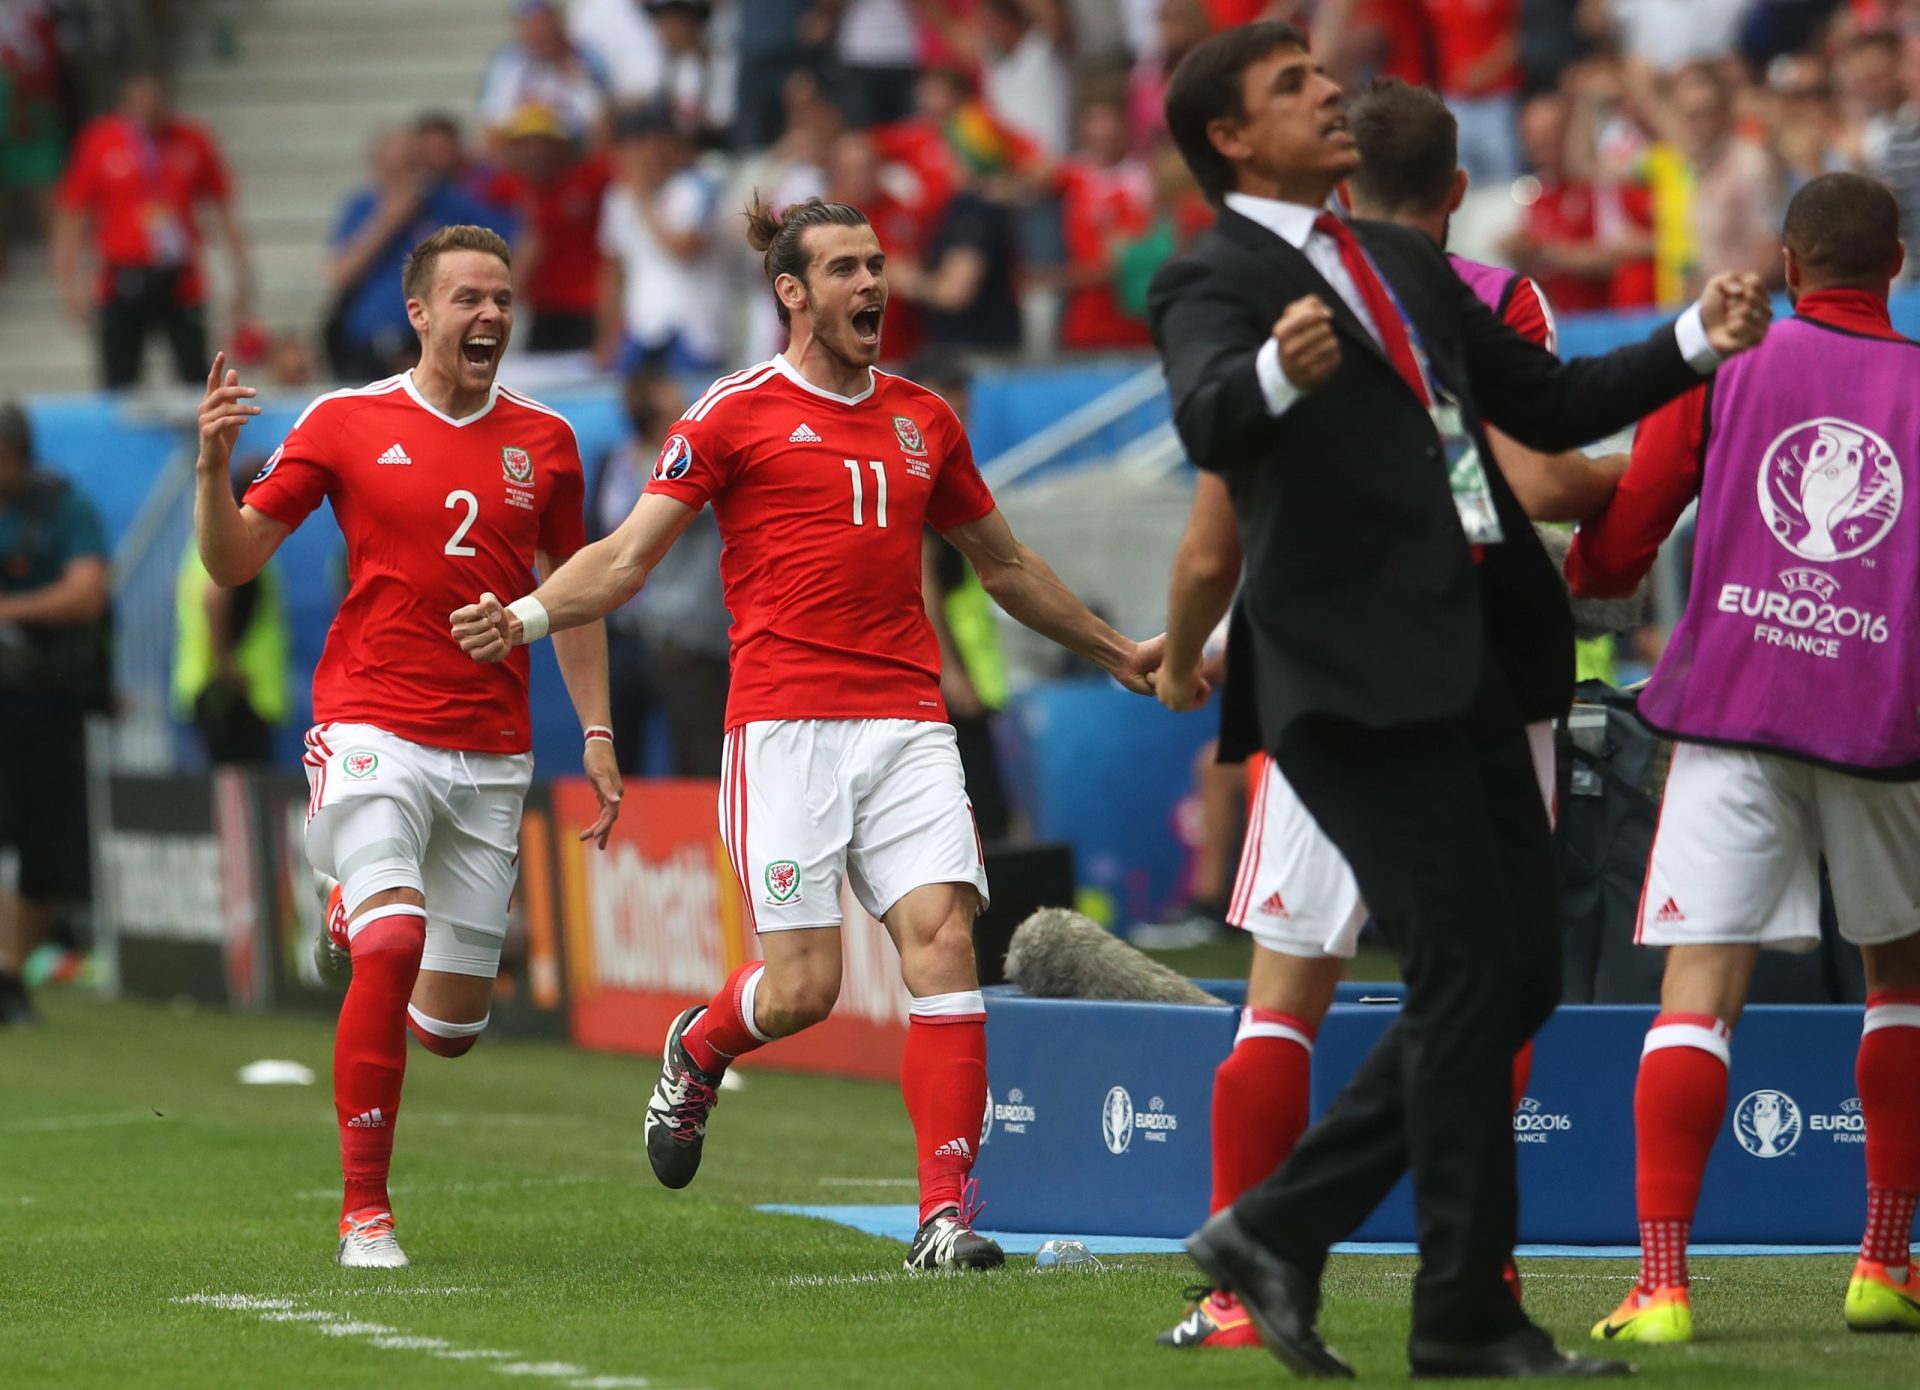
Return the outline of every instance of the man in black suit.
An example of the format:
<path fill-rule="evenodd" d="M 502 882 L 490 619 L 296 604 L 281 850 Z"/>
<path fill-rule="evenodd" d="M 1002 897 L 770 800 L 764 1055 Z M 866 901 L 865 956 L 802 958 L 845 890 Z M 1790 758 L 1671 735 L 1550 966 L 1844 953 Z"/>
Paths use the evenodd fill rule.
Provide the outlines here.
<path fill-rule="evenodd" d="M 1550 1015 L 1559 995 L 1559 874 L 1522 726 L 1563 712 L 1571 682 L 1570 616 L 1550 564 L 1492 458 L 1482 419 L 1538 450 L 1559 451 L 1614 431 L 1691 387 L 1723 357 L 1763 337 L 1769 308 L 1753 277 L 1722 277 L 1672 326 L 1605 357 L 1564 364 L 1501 324 L 1456 276 L 1430 237 L 1385 223 L 1343 222 L 1325 212 L 1332 189 L 1359 164 L 1340 96 L 1291 25 L 1253 24 L 1216 34 L 1183 59 L 1166 97 L 1169 129 L 1205 192 L 1222 206 L 1217 224 L 1155 277 L 1149 311 L 1182 440 L 1196 465 L 1227 478 L 1247 562 L 1239 681 L 1251 678 L 1264 744 L 1349 864 L 1405 975 L 1407 1003 L 1352 1082 L 1277 1174 L 1212 1220 L 1188 1242 L 1197 1263 L 1240 1297 L 1271 1350 L 1301 1374 L 1352 1375 L 1315 1329 L 1320 1276 L 1329 1247 L 1356 1227 L 1410 1166 L 1421 1250 L 1408 1352 L 1416 1373 L 1511 1376 L 1609 1373 L 1625 1366 L 1564 1355 L 1527 1319 L 1501 1279 L 1515 1240 L 1516 1196 L 1508 1085 L 1511 1054 Z M 1169 702 L 1198 703 L 1198 685 Z"/>

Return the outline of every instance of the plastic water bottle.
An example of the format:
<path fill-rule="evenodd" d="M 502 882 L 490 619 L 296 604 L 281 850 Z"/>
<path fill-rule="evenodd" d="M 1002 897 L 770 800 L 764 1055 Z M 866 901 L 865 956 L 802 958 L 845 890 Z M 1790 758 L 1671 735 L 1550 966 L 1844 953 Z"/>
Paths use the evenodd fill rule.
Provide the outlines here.
<path fill-rule="evenodd" d="M 1050 1270 L 1069 1266 L 1086 1265 L 1098 1266 L 1099 1262 L 1084 1242 L 1075 1240 L 1050 1239 L 1044 1243 L 1036 1253 L 1035 1260 L 1037 1269 Z"/>

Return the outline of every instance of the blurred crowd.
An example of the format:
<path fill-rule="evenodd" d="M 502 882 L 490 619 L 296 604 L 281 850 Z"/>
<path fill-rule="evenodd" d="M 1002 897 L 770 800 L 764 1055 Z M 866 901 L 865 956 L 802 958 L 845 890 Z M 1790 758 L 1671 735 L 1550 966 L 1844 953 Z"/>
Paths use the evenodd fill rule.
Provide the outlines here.
<path fill-rule="evenodd" d="M 890 355 L 903 360 L 928 345 L 980 355 L 1128 350 L 1145 346 L 1144 291 L 1154 269 L 1209 218 L 1162 129 L 1160 103 L 1169 70 L 1212 27 L 1270 16 L 1306 24 L 1325 64 L 1349 85 L 1387 74 L 1436 87 L 1460 117 L 1463 164 L 1480 190 L 1511 192 L 1504 257 L 1539 280 L 1561 312 L 1676 306 L 1710 273 L 1738 266 L 1777 276 L 1776 232 L 1786 196 L 1814 173 L 1858 167 L 1887 179 L 1920 229 L 1920 0 L 634 0 L 516 0 L 511 39 L 478 74 L 471 111 L 429 113 L 372 141 L 364 187 L 343 191 L 325 270 L 330 296 L 323 322 L 270 332 L 255 324 L 247 240 L 219 144 L 144 74 L 129 83 L 120 106 L 78 126 L 62 80 L 64 43 L 52 0 L 0 0 L 0 181 L 15 234 L 51 227 L 55 273 L 71 311 L 103 330 L 102 380 L 126 385 L 146 335 L 166 334 L 182 373 L 206 355 L 200 239 L 213 233 L 231 259 L 229 320 L 242 358 L 289 385 L 317 375 L 363 379 L 404 365 L 413 350 L 396 272 L 410 242 L 449 221 L 483 222 L 510 237 L 526 316 L 521 346 L 588 371 L 659 367 L 698 373 L 775 350 L 779 328 L 750 289 L 758 270 L 738 235 L 738 209 L 755 186 L 779 204 L 817 194 L 867 207 L 891 256 Z"/>

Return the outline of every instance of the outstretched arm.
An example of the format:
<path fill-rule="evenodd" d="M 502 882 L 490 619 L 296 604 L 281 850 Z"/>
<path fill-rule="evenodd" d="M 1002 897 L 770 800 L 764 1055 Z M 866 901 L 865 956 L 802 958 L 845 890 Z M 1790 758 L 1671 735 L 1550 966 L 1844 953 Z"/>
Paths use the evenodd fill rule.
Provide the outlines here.
<path fill-rule="evenodd" d="M 696 509 L 657 492 L 643 494 L 626 520 L 612 534 L 578 551 L 531 594 L 506 605 L 491 592 L 450 614 L 451 635 L 476 661 L 501 661 L 513 646 L 525 645 L 545 635 L 597 621 L 639 592 L 649 572 L 698 514 Z"/>
<path fill-rule="evenodd" d="M 1159 667 L 1163 636 L 1141 643 L 1133 642 L 1092 613 L 1037 554 L 1017 540 L 997 507 L 978 520 L 949 529 L 943 534 L 966 555 L 990 596 L 1016 621 L 1097 664 L 1130 690 L 1151 695 L 1150 675 Z"/>
<path fill-rule="evenodd" d="M 1229 609 L 1240 578 L 1242 555 L 1229 493 L 1223 479 L 1204 472 L 1198 476 L 1190 519 L 1175 555 L 1171 580 L 1165 657 L 1157 680 L 1160 703 L 1177 712 L 1199 706 L 1210 692 L 1200 670 L 1205 641 Z"/>
<path fill-rule="evenodd" d="M 554 653 L 584 735 L 583 769 L 594 789 L 600 807 L 596 821 L 578 835 L 581 841 L 593 840 L 603 851 L 618 813 L 623 788 L 611 741 L 611 718 L 606 634 L 603 621 L 595 621 L 553 634 Z M 542 550 L 535 555 L 540 574 L 549 580 L 557 570 L 552 558 Z"/>

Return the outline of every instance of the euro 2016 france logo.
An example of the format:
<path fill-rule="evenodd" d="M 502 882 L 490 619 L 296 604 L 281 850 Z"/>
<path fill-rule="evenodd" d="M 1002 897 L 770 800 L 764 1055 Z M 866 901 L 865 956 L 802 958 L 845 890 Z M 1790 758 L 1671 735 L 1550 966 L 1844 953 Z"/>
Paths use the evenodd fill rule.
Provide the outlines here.
<path fill-rule="evenodd" d="M 674 434 L 665 441 L 652 475 L 655 480 L 672 481 L 684 477 L 691 467 L 693 460 L 693 453 L 690 443 L 683 435 Z"/>
<path fill-rule="evenodd" d="M 1771 532 L 1790 552 L 1806 560 L 1829 561 L 1851 558 L 1872 549 L 1889 533 L 1901 509 L 1904 492 L 1899 462 L 1885 440 L 1864 426 L 1835 417 L 1809 419 L 1781 433 L 1763 454 L 1757 482 L 1759 507 Z"/>
<path fill-rule="evenodd" d="M 1783 1157 L 1795 1147 L 1803 1131 L 1802 1111 L 1790 1095 L 1776 1090 L 1762 1089 L 1747 1093 L 1733 1109 L 1733 1126 L 1736 1139 L 1749 1154 L 1764 1159 Z"/>
<path fill-rule="evenodd" d="M 1110 1152 L 1117 1155 L 1125 1152 L 1130 1145 L 1134 1124 L 1134 1109 L 1129 1092 L 1124 1087 L 1116 1085 L 1109 1090 L 1103 1102 L 1101 1120 L 1103 1141 Z"/>

